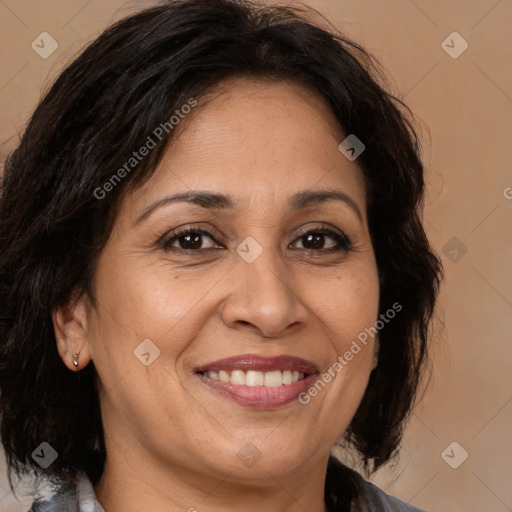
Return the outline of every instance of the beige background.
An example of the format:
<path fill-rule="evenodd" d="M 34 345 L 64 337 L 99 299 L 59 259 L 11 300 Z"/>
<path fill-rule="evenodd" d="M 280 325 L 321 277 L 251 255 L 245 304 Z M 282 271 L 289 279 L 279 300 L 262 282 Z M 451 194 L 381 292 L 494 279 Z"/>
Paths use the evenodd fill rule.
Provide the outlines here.
<path fill-rule="evenodd" d="M 434 344 L 434 375 L 424 401 L 412 417 L 398 464 L 378 474 L 374 480 L 389 492 L 430 511 L 503 512 L 512 510 L 512 355 L 512 282 L 511 261 L 512 177 L 510 159 L 512 124 L 512 2 L 508 0 L 413 0 L 307 0 L 308 4 L 325 14 L 341 30 L 367 47 L 387 67 L 396 91 L 414 111 L 422 129 L 430 190 L 427 200 L 426 226 L 433 244 L 442 257 L 447 274 Z M 43 89 L 79 49 L 112 22 L 151 2 L 110 0 L 0 0 L 0 142 L 8 141 L 0 150 L 2 154 L 15 143 L 17 134 L 22 130 Z M 42 31 L 48 32 L 57 40 L 59 47 L 48 59 L 42 59 L 30 46 Z M 455 60 L 444 51 L 441 43 L 455 30 L 470 44 L 467 50 Z M 454 441 L 470 454 L 459 468 L 453 470 L 440 455 Z M 4 479 L 0 485 L 0 510 L 16 512 L 24 509 L 11 497 Z M 453 463 L 459 461 L 462 451 L 458 446 L 444 458 Z M 461 49 L 459 41 L 448 39 L 446 44 Z M 463 246 L 468 250 L 461 258 Z"/>

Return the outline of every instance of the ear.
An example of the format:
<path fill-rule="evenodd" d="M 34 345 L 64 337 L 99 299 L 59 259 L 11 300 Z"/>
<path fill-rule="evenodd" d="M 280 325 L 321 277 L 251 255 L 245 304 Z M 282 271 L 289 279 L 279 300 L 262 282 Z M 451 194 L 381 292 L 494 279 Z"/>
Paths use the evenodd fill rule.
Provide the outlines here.
<path fill-rule="evenodd" d="M 52 312 L 52 318 L 57 345 L 57 349 L 60 356 L 64 363 L 70 370 L 77 371 L 85 367 L 90 362 L 90 356 L 87 335 L 87 314 L 88 302 L 84 295 L 82 297 L 70 299 L 69 303 L 55 308 Z"/>
<path fill-rule="evenodd" d="M 374 343 L 374 350 L 373 357 L 372 370 L 373 370 L 377 367 L 379 359 L 380 341 L 379 335 L 378 334 L 375 338 Z"/>

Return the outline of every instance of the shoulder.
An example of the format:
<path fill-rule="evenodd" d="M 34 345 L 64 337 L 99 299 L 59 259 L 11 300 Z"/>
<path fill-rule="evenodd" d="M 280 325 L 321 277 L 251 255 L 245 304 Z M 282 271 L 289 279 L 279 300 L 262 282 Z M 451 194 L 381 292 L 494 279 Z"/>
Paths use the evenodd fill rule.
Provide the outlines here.
<path fill-rule="evenodd" d="M 394 497 L 387 494 L 375 485 L 361 478 L 361 488 L 363 492 L 354 501 L 351 508 L 351 512 L 409 512 L 425 512 L 425 511 Z"/>
<path fill-rule="evenodd" d="M 76 487 L 73 488 L 69 487 L 53 487 L 51 492 L 45 492 L 44 495 L 39 495 L 28 512 L 104 512 L 99 503 L 97 502 L 92 484 L 88 478 L 84 475 L 78 475 Z"/>
<path fill-rule="evenodd" d="M 64 489 L 48 497 L 36 499 L 28 512 L 79 512 L 78 503 L 76 496 L 72 490 Z"/>
<path fill-rule="evenodd" d="M 360 474 L 346 466 L 334 457 L 330 457 L 327 471 L 326 486 L 326 503 L 332 512 L 426 512 L 422 510 L 387 494 L 375 485 L 370 482 L 365 480 Z"/>

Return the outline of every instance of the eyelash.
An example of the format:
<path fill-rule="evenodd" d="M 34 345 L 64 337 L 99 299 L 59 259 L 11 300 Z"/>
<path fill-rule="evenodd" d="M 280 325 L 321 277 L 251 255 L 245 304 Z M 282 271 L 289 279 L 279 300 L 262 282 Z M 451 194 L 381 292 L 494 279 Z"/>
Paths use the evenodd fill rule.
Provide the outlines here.
<path fill-rule="evenodd" d="M 192 234 L 205 236 L 209 238 L 216 244 L 221 244 L 218 240 L 221 236 L 216 236 L 210 232 L 201 228 L 187 227 L 185 228 L 179 228 L 163 237 L 160 242 L 161 248 L 167 251 L 175 250 L 182 252 L 194 253 L 214 250 L 218 250 L 220 247 L 215 247 L 196 249 L 185 249 L 178 247 L 173 247 L 171 244 L 183 237 Z M 352 241 L 349 237 L 342 233 L 326 227 L 320 228 L 310 229 L 303 232 L 292 242 L 288 245 L 290 246 L 294 244 L 305 236 L 310 234 L 325 235 L 331 238 L 336 242 L 336 246 L 328 249 L 293 249 L 326 254 L 338 252 L 355 251 Z"/>

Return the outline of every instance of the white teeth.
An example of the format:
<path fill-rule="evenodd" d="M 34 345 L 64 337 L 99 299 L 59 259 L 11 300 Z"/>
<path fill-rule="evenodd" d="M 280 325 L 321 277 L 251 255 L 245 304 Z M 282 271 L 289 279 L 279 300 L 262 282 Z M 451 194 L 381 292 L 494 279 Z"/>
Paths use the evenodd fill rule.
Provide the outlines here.
<path fill-rule="evenodd" d="M 264 372 L 253 370 L 249 370 L 246 372 L 242 370 L 234 370 L 230 373 L 222 370 L 218 372 L 214 371 L 205 372 L 204 375 L 213 380 L 217 380 L 239 386 L 244 385 L 251 387 L 257 386 L 274 387 L 278 387 L 282 385 L 289 385 L 304 379 L 305 375 L 303 372 L 287 370 L 283 371 L 274 371 Z"/>
<path fill-rule="evenodd" d="M 277 387 L 283 385 L 283 376 L 281 371 L 273 371 L 269 372 L 265 372 L 264 383 L 265 387 Z"/>
<path fill-rule="evenodd" d="M 292 383 L 293 382 L 293 378 L 292 371 L 286 370 L 287 371 L 283 371 L 283 384 L 288 385 Z"/>
<path fill-rule="evenodd" d="M 264 373 L 259 371 L 253 371 L 249 370 L 251 371 L 247 371 L 246 378 L 246 385 L 249 386 L 260 386 L 264 385 Z"/>
<path fill-rule="evenodd" d="M 233 370 L 231 373 L 231 383 L 234 385 L 245 385 L 246 383 L 246 376 L 244 371 L 240 370 Z"/>

